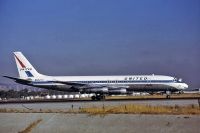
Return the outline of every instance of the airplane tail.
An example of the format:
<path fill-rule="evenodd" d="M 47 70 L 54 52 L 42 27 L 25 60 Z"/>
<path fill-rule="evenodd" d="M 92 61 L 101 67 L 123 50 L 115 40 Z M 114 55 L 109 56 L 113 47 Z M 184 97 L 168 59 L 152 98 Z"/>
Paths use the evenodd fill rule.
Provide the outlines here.
<path fill-rule="evenodd" d="M 22 79 L 26 79 L 31 78 L 29 79 L 35 78 L 39 76 L 40 76 L 42 75 L 38 73 L 35 69 L 26 58 L 21 52 L 14 52 L 14 56 L 17 66 L 17 68 L 19 73 L 19 77 Z"/>

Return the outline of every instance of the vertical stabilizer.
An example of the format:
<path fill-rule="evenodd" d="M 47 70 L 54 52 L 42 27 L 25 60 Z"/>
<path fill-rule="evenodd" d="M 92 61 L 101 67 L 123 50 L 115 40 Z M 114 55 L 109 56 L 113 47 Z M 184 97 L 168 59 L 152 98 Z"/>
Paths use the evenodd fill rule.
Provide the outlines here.
<path fill-rule="evenodd" d="M 41 75 L 41 74 L 38 73 L 35 69 L 26 58 L 21 52 L 14 52 L 14 56 L 17 66 L 17 68 L 19 73 L 19 77 L 23 79 L 34 78 L 35 78 Z"/>

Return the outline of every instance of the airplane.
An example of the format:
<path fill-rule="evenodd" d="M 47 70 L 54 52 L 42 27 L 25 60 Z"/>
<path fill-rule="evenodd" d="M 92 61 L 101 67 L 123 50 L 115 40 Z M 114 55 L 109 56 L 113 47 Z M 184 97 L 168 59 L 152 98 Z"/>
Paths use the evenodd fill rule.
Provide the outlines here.
<path fill-rule="evenodd" d="M 3 76 L 4 77 L 11 79 L 20 84 L 31 86 L 48 89 L 60 91 L 70 92 L 89 93 L 87 94 L 93 93 L 92 100 L 104 100 L 106 95 L 112 95 L 114 94 L 118 95 L 125 94 L 129 94 L 133 92 L 157 92 L 161 91 L 166 92 L 168 97 L 173 92 L 182 91 L 188 88 L 188 85 L 180 80 L 182 79 L 177 80 L 177 78 L 169 76 L 159 75 L 134 75 L 112 76 L 49 76 L 38 73 L 36 70 L 21 52 L 14 52 L 14 56 L 17 66 L 19 77 Z"/>

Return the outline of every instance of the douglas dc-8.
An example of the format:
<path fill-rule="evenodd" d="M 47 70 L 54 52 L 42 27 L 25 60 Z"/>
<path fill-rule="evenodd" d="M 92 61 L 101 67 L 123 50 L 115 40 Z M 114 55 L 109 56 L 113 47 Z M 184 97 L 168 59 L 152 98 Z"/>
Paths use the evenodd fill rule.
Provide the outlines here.
<path fill-rule="evenodd" d="M 100 100 L 104 99 L 106 95 L 121 94 L 126 94 L 134 92 L 162 92 L 169 93 L 177 91 L 180 92 L 188 88 L 187 84 L 182 82 L 182 80 L 178 80 L 174 77 L 161 75 L 135 75 L 113 76 L 49 76 L 38 73 L 36 70 L 21 52 L 14 52 L 14 56 L 17 66 L 19 74 L 19 77 L 15 77 L 5 76 L 4 77 L 11 79 L 20 84 L 31 86 L 48 89 L 70 92 L 91 93 L 96 94 L 92 98 L 92 100 Z"/>

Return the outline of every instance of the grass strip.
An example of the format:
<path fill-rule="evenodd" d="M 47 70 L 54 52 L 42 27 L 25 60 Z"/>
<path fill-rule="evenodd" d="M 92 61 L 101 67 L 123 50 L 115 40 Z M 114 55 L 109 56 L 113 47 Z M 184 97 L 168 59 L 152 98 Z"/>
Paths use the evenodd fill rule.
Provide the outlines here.
<path fill-rule="evenodd" d="M 150 105 L 136 104 L 121 104 L 123 105 L 109 106 L 100 106 L 84 107 L 80 107 L 77 109 L 40 109 L 38 110 L 34 109 L 30 110 L 24 109 L 0 109 L 0 113 L 75 113 L 84 114 L 97 115 L 116 114 L 160 114 L 179 115 L 200 115 L 200 110 L 199 106 L 195 105 L 180 106 L 178 105 L 171 106 L 161 105 L 154 106 Z"/>

